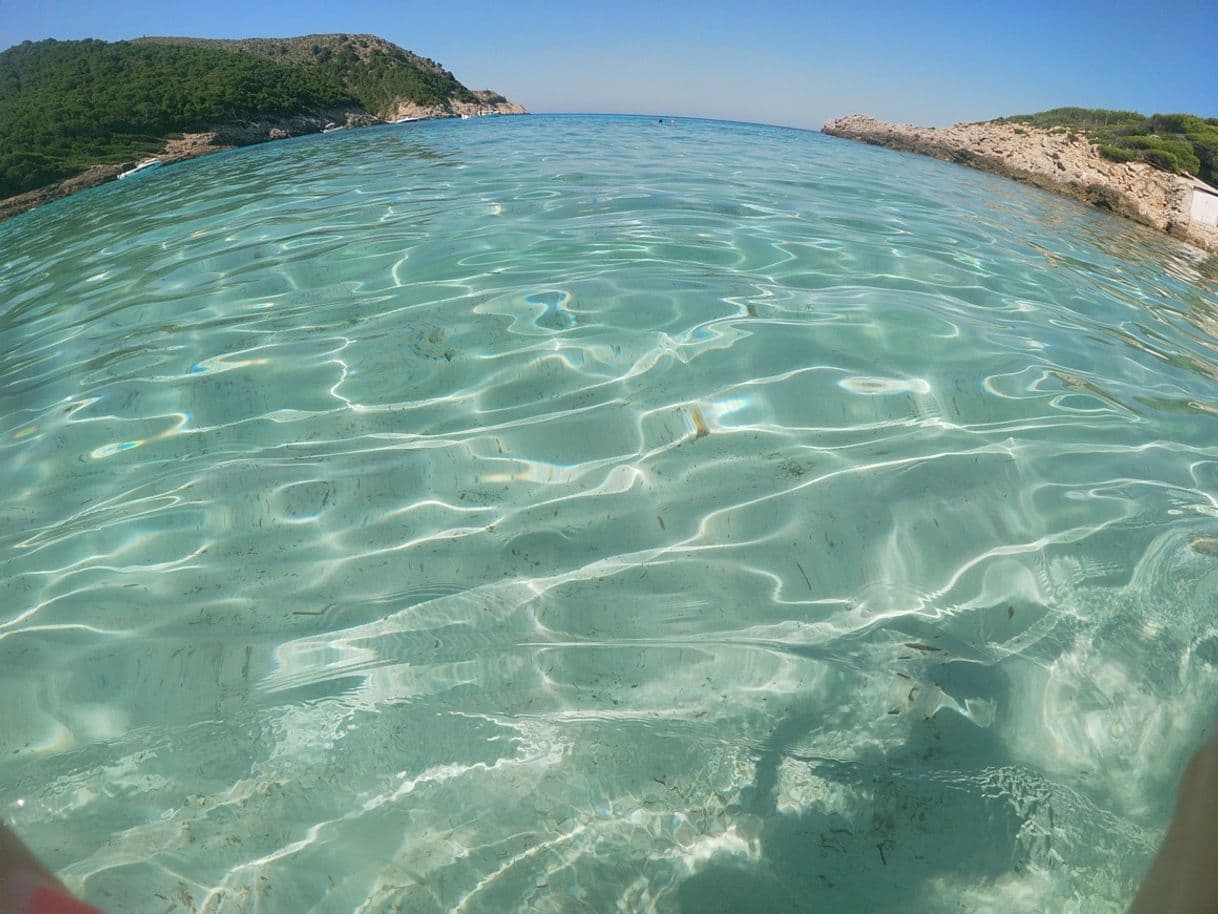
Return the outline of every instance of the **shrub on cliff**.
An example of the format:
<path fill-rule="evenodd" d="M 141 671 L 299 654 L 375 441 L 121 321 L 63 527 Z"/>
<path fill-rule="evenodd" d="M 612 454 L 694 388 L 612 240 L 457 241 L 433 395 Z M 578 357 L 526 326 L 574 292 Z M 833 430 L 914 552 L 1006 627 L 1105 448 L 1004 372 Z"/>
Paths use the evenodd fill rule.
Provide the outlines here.
<path fill-rule="evenodd" d="M 1199 158 L 1194 152 L 1191 144 L 1185 140 L 1171 139 L 1155 135 L 1150 136 L 1130 136 L 1122 139 L 1121 144 L 1124 148 L 1139 151 L 1141 159 L 1163 169 L 1183 173 L 1196 174 L 1200 171 L 1201 163 Z"/>
<path fill-rule="evenodd" d="M 1164 150 L 1151 149 L 1139 152 L 1139 159 L 1161 170 L 1181 174 L 1185 172 L 1176 156 Z"/>
<path fill-rule="evenodd" d="M 1188 143 L 1200 164 L 1199 170 L 1193 173 L 1212 184 L 1218 182 L 1218 118 L 1205 119 L 1192 115 L 1177 115 L 1156 115 L 1149 120 L 1154 131 L 1161 136 L 1167 135 L 1172 136 Z"/>
<path fill-rule="evenodd" d="M 1138 158 L 1138 154 L 1132 150 L 1126 149 L 1109 144 L 1099 144 L 1098 149 L 1101 156 L 1111 161 L 1121 163 L 1133 161 Z"/>

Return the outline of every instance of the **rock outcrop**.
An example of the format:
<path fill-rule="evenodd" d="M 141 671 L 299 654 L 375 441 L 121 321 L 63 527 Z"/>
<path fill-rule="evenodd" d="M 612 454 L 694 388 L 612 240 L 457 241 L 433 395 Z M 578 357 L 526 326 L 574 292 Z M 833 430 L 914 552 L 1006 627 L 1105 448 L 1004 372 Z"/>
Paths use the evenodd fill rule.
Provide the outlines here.
<path fill-rule="evenodd" d="M 343 109 L 289 117 L 272 117 L 250 123 L 219 125 L 211 131 L 185 134 L 168 140 L 164 149 L 158 156 L 165 165 L 217 151 L 313 133 L 318 133 L 333 127 L 362 127 L 383 123 L 380 119 L 361 110 L 352 111 Z"/>
<path fill-rule="evenodd" d="M 0 220 L 6 219 L 65 196 L 114 180 L 122 172 L 135 164 L 102 164 L 94 165 L 84 172 L 61 182 L 0 200 Z"/>
<path fill-rule="evenodd" d="M 1193 181 L 1189 178 L 1161 171 L 1146 163 L 1119 163 L 1107 161 L 1085 136 L 1065 130 L 1048 130 L 1017 124 L 982 123 L 957 125 L 949 128 L 930 128 L 891 123 L 859 114 L 828 121 L 821 130 L 826 134 L 951 161 L 1009 177 L 1110 210 L 1116 214 L 1179 237 L 1213 253 L 1218 253 L 1218 231 L 1190 220 Z"/>
<path fill-rule="evenodd" d="M 489 90 L 473 90 L 474 101 L 464 101 L 454 96 L 443 105 L 422 105 L 406 100 L 399 100 L 388 120 L 441 118 L 450 117 L 465 117 L 507 114 L 526 114 L 524 107 Z"/>

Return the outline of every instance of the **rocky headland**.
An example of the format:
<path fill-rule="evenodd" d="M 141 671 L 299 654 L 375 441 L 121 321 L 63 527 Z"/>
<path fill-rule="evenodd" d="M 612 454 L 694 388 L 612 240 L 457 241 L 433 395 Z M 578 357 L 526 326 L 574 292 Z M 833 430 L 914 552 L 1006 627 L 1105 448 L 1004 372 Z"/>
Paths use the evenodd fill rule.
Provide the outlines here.
<path fill-rule="evenodd" d="M 1189 177 L 1170 173 L 1143 162 L 1111 162 L 1100 155 L 1097 147 L 1085 135 L 1062 129 L 1052 130 L 1008 123 L 959 124 L 949 128 L 931 128 L 887 122 L 863 115 L 852 115 L 827 122 L 822 129 L 825 134 L 924 155 L 995 173 L 1091 204 L 1185 240 L 1218 255 L 1218 230 L 1193 220 L 1190 213 L 1195 181 Z"/>

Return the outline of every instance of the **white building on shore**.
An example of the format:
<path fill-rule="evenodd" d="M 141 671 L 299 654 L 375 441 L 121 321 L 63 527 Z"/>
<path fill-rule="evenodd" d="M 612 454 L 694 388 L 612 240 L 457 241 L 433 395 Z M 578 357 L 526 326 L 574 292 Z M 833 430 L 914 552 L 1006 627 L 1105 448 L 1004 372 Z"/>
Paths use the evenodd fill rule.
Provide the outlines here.
<path fill-rule="evenodd" d="M 1210 229 L 1218 228 L 1218 189 L 1208 185 L 1197 179 L 1191 179 L 1192 189 L 1190 208 L 1190 220 L 1195 223 L 1199 223 Z"/>

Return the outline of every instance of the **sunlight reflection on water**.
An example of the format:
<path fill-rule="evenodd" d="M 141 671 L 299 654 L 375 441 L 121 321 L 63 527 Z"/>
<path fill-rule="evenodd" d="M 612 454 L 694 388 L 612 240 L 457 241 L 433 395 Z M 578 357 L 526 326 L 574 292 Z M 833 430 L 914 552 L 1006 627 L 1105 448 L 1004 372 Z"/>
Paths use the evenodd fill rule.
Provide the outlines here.
<path fill-rule="evenodd" d="M 210 157 L 80 195 L 4 223 L 0 465 L 10 493 L 0 511 L 3 812 L 74 886 L 110 910 L 288 911 L 849 910 L 1122 910 L 1156 839 L 1179 764 L 1211 711 L 1217 538 L 1218 283 L 1213 265 L 1173 241 L 1046 194 L 952 166 L 773 127 L 623 118 L 536 117 L 347 131 Z"/>

